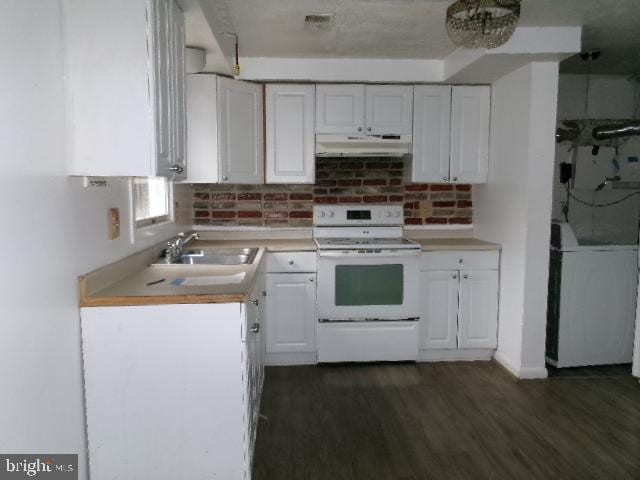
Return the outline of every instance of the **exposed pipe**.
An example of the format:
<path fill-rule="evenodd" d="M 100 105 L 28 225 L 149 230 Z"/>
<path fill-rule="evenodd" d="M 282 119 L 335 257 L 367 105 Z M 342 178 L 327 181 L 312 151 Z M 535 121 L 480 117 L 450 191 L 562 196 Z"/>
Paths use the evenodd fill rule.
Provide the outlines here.
<path fill-rule="evenodd" d="M 640 121 L 619 125 L 605 125 L 594 128 L 592 132 L 592 137 L 598 140 L 604 140 L 610 138 L 633 136 L 640 135 Z"/>

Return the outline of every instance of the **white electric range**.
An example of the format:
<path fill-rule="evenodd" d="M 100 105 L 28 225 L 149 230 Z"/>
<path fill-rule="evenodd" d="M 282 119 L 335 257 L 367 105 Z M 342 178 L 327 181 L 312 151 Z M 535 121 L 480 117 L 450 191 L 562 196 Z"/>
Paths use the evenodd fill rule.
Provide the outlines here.
<path fill-rule="evenodd" d="M 398 205 L 324 205 L 314 207 L 314 238 L 318 248 L 318 362 L 416 360 L 418 351 L 419 283 L 419 262 L 420 246 L 402 237 L 403 207 Z"/>

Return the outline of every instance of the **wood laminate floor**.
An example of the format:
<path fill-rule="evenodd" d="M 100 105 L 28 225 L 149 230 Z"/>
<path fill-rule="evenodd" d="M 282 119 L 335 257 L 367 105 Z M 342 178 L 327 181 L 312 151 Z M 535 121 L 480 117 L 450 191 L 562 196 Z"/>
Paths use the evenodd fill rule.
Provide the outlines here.
<path fill-rule="evenodd" d="M 253 480 L 408 480 L 447 479 L 640 479 L 640 386 L 638 379 L 628 376 L 597 378 L 554 378 L 547 380 L 516 381 L 496 363 L 395 364 L 283 367 L 268 367 L 260 412 L 268 418 L 260 419 Z"/>

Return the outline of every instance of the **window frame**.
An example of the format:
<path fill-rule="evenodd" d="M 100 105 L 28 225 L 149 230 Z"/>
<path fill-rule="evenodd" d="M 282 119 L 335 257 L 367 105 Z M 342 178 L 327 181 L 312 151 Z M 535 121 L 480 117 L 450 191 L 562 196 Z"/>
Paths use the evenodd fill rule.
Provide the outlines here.
<path fill-rule="evenodd" d="M 174 222 L 174 193 L 173 182 L 164 177 L 135 177 L 131 179 L 130 185 L 132 209 L 132 226 L 135 232 L 136 231 L 145 229 Z M 135 179 L 162 179 L 166 181 L 167 188 L 166 203 L 167 201 L 166 209 L 167 213 L 158 216 L 145 218 L 140 220 L 136 219 L 137 198 L 135 184 Z"/>

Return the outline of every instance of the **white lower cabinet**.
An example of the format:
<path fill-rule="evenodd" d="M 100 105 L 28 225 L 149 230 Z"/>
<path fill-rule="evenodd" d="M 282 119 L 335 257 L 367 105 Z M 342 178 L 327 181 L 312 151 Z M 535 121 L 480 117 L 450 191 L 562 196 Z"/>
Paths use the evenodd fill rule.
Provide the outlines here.
<path fill-rule="evenodd" d="M 498 292 L 498 252 L 478 252 L 475 258 L 473 252 L 445 252 L 441 254 L 430 252 L 423 255 L 434 265 L 446 267 L 448 269 L 421 271 L 421 305 L 420 309 L 419 360 L 425 361 L 490 359 L 497 344 Z M 460 269 L 455 266 L 465 264 L 465 269 Z"/>
<path fill-rule="evenodd" d="M 82 308 L 81 313 L 90 474 L 92 479 L 133 478 L 175 479 L 218 478 L 232 480 L 250 480 L 263 378 L 263 345 L 261 333 L 262 284 L 257 282 L 249 301 L 242 303 L 138 306 Z"/>
<path fill-rule="evenodd" d="M 270 253 L 267 262 L 267 305 L 265 322 L 266 326 L 266 364 L 273 365 L 312 364 L 317 362 L 317 325 L 315 252 L 296 252 L 292 253 Z"/>

